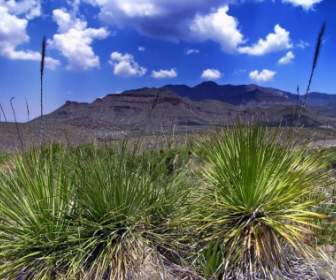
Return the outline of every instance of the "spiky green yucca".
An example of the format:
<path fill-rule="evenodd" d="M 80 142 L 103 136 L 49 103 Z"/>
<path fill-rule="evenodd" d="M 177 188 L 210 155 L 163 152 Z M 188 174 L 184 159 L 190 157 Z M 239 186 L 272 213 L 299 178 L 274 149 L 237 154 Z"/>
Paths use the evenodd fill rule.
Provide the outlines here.
<path fill-rule="evenodd" d="M 130 154 L 124 146 L 117 150 L 105 150 L 105 155 L 97 157 L 94 151 L 91 155 L 85 152 L 83 161 L 80 154 L 78 158 L 78 191 L 77 196 L 78 218 L 74 221 L 78 224 L 79 246 L 75 260 L 76 265 L 72 267 L 73 273 L 83 279 L 124 279 L 133 278 L 140 273 L 141 265 L 158 265 L 157 252 L 158 246 L 163 250 L 173 248 L 174 236 L 166 230 L 170 219 L 178 207 L 185 199 L 185 191 L 181 187 L 178 176 L 168 179 L 162 170 L 165 161 L 152 160 L 150 155 L 145 156 L 136 152 Z M 167 180 L 162 180 L 162 176 Z"/>
<path fill-rule="evenodd" d="M 203 181 L 203 186 L 199 188 L 190 208 L 188 216 L 201 240 L 199 254 L 199 259 L 206 277 L 226 278 L 242 276 L 253 279 L 258 275 L 270 279 L 282 271 L 291 269 L 288 264 L 292 254 L 303 256 L 307 253 L 315 220 L 321 216 L 313 211 L 313 207 L 318 204 L 318 196 L 312 195 L 318 185 L 326 181 L 326 173 L 320 172 L 323 165 L 318 155 L 308 153 L 304 150 L 280 140 L 280 134 L 274 130 L 251 125 L 244 127 L 239 125 L 231 129 L 227 129 L 216 135 L 209 140 L 200 144 L 197 152 L 204 161 L 201 170 L 201 177 Z"/>
<path fill-rule="evenodd" d="M 123 145 L 115 148 L 100 149 L 92 147 L 79 148 L 71 151 L 56 146 L 31 152 L 18 157 L 0 171 L 0 279 L 15 279 L 21 277 L 25 279 L 122 279 L 139 276 L 141 266 L 145 264 L 152 267 L 159 265 L 158 248 L 162 252 L 174 249 L 175 236 L 169 229 L 169 221 L 173 216 L 178 206 L 183 205 L 188 191 L 180 183 L 180 176 L 173 171 L 174 176 L 167 171 L 165 156 L 154 153 L 141 154 L 137 151 L 132 152 Z"/>
<path fill-rule="evenodd" d="M 51 279 L 59 273 L 63 272 L 67 258 L 65 249 L 73 244 L 69 237 L 70 225 L 66 217 L 72 215 L 73 207 L 73 185 L 71 173 L 67 167 L 64 154 L 55 152 L 52 147 L 48 152 L 35 151 L 17 157 L 0 169 L 0 279 L 15 279 L 21 277 L 25 279 Z"/>

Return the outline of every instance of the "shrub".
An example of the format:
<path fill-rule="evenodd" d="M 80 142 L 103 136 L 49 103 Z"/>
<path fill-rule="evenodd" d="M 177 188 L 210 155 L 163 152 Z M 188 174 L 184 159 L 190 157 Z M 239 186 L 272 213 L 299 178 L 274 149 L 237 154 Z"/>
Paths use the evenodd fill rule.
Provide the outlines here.
<path fill-rule="evenodd" d="M 17 156 L 8 163 L 8 168 L 0 170 L 0 279 L 15 279 L 21 276 L 27 279 L 49 279 L 63 272 L 67 267 L 68 252 L 63 249 L 74 245 L 69 236 L 71 225 L 67 217 L 72 215 L 73 209 L 73 177 L 66 165 L 64 152 L 56 152 L 53 147 L 40 151 L 33 151 L 24 155 Z"/>
<path fill-rule="evenodd" d="M 159 271 L 160 253 L 172 258 L 177 256 L 175 252 L 177 240 L 170 224 L 179 206 L 185 203 L 189 189 L 183 184 L 184 176 L 178 168 L 170 169 L 171 156 L 165 152 L 153 152 L 140 153 L 138 149 L 131 150 L 124 144 L 101 148 L 89 146 L 67 149 L 58 145 L 43 148 L 16 157 L 9 163 L 7 168 L 0 171 L 0 279 L 15 279 L 21 277 L 29 279 L 125 279 L 139 274 L 141 265 L 151 266 Z"/>
<path fill-rule="evenodd" d="M 124 144 L 120 147 L 105 150 L 105 155 L 96 156 L 94 150 L 91 155 L 86 152 L 83 161 L 81 153 L 77 154 L 77 185 L 79 186 L 76 199 L 78 212 L 75 221 L 77 225 L 79 246 L 76 251 L 75 264 L 72 268 L 73 273 L 83 279 L 125 279 L 139 274 L 142 265 L 158 266 L 159 262 L 158 251 L 174 250 L 176 241 L 174 235 L 169 229 L 169 222 L 179 205 L 183 204 L 187 195 L 187 189 L 183 189 L 181 175 L 176 175 L 170 179 L 162 172 L 165 162 L 156 160 L 154 156 L 150 154 L 145 155 L 136 151 L 130 152 Z M 161 180 L 163 175 L 167 180 Z"/>
<path fill-rule="evenodd" d="M 316 191 L 316 187 L 327 181 L 327 172 L 319 172 L 324 166 L 321 158 L 317 153 L 311 154 L 304 149 L 296 147 L 287 140 L 282 139 L 279 131 L 251 125 L 245 127 L 238 125 L 231 129 L 227 129 L 211 138 L 200 144 L 197 152 L 203 160 L 200 175 L 202 183 L 196 192 L 187 215 L 187 221 L 191 222 L 191 227 L 200 237 L 198 260 L 206 277 L 226 278 L 243 276 L 247 279 L 252 279 L 257 276 L 269 279 L 277 275 L 281 279 L 281 273 L 290 271 L 290 261 L 293 256 L 304 257 L 309 255 L 310 242 L 316 222 L 322 215 L 315 212 L 313 208 L 319 203 L 319 196 L 311 194 Z"/>

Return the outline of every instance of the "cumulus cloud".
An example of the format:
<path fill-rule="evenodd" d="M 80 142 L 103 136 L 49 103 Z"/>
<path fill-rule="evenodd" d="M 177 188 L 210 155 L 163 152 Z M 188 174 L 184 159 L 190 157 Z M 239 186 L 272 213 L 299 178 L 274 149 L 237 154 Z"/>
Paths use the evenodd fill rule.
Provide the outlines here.
<path fill-rule="evenodd" d="M 289 49 L 293 47 L 290 36 L 290 32 L 283 28 L 278 24 L 274 26 L 274 32 L 267 35 L 265 39 L 259 39 L 257 43 L 256 43 L 251 46 L 247 46 L 241 47 L 239 48 L 239 52 L 251 55 L 258 56 L 273 52 L 280 51 L 285 49 Z"/>
<path fill-rule="evenodd" d="M 3 2 L 0 2 L 0 55 L 12 60 L 40 61 L 40 53 L 36 51 L 28 50 L 18 50 L 19 47 L 24 44 L 29 42 L 30 38 L 27 33 L 28 19 L 26 18 L 21 18 L 9 9 L 8 5 L 12 5 L 14 6 L 15 2 L 11 4 L 12 1 L 8 1 L 5 5 Z M 50 57 L 46 57 L 46 66 L 51 69 L 54 69 L 61 64 L 59 61 Z M 16 14 L 22 14 L 30 12 L 30 10 L 25 10 L 20 8 L 20 10 L 16 10 Z"/>
<path fill-rule="evenodd" d="M 3 54 L 8 58 L 14 60 L 19 60 L 36 61 L 40 61 L 41 59 L 41 54 L 38 52 L 29 50 L 23 51 L 19 51 L 8 48 L 3 51 Z M 48 69 L 55 70 L 59 65 L 60 67 L 60 61 L 51 57 L 46 57 L 45 60 L 46 65 Z"/>
<path fill-rule="evenodd" d="M 230 53 L 236 52 L 254 55 L 262 55 L 271 52 L 286 49 L 290 49 L 292 45 L 290 37 L 290 33 L 279 25 L 274 26 L 274 31 L 253 45 L 246 45 L 246 41 L 240 29 L 238 20 L 230 14 L 229 4 L 243 2 L 236 0 L 195 0 L 191 1 L 171 0 L 82 0 L 99 8 L 99 17 L 102 21 L 118 28 L 131 27 L 138 31 L 141 34 L 150 37 L 175 41 L 196 42 L 213 41 L 221 45 L 223 51 Z"/>
<path fill-rule="evenodd" d="M 32 19 L 41 15 L 41 1 L 39 0 L 23 0 L 19 1 L 13 0 L 0 0 L 0 6 L 5 7 L 8 9 L 9 13 L 19 16 L 23 16 L 28 19 Z"/>
<path fill-rule="evenodd" d="M 100 19 L 107 23 L 120 28 L 127 26 L 131 26 L 143 35 L 151 37 L 175 41 L 197 42 L 211 40 L 220 44 L 224 51 L 232 52 L 239 44 L 243 42 L 243 37 L 238 28 L 238 22 L 233 16 L 229 15 L 229 8 L 227 4 L 237 2 L 234 0 L 195 0 L 191 1 L 171 0 L 116 0 L 112 1 L 102 0 L 83 0 L 96 6 L 100 9 Z"/>
<path fill-rule="evenodd" d="M 185 52 L 186 56 L 187 55 L 197 54 L 201 52 L 197 49 L 187 49 Z"/>
<path fill-rule="evenodd" d="M 315 5 L 322 2 L 324 0 L 282 0 L 283 3 L 289 3 L 295 6 L 299 6 L 306 10 L 313 9 Z"/>
<path fill-rule="evenodd" d="M 142 76 L 146 74 L 147 70 L 147 69 L 141 66 L 135 61 L 133 56 L 132 55 L 127 53 L 123 54 L 119 52 L 114 52 L 112 53 L 111 53 L 109 62 L 112 66 L 113 68 L 113 73 L 118 76 L 127 77 L 138 76 Z"/>
<path fill-rule="evenodd" d="M 296 47 L 303 49 L 304 49 L 310 46 L 310 44 L 308 42 L 301 40 L 296 44 Z"/>
<path fill-rule="evenodd" d="M 58 26 L 58 33 L 55 34 L 49 44 L 54 48 L 60 51 L 63 56 L 68 59 L 68 69 L 79 70 L 86 70 L 92 68 L 99 67 L 100 63 L 99 57 L 94 52 L 92 46 L 94 40 L 104 39 L 110 34 L 105 27 L 97 28 L 92 28 L 88 27 L 87 22 L 81 19 L 75 17 L 64 9 L 55 9 L 53 12 L 53 18 Z"/>
<path fill-rule="evenodd" d="M 222 73 L 218 70 L 217 69 L 213 69 L 209 68 L 210 69 L 205 69 L 202 73 L 201 78 L 205 80 L 217 80 L 221 78 L 222 77 Z"/>
<path fill-rule="evenodd" d="M 192 22 L 190 28 L 191 32 L 191 36 L 197 40 L 203 41 L 210 40 L 220 43 L 223 50 L 227 52 L 232 52 L 236 50 L 237 46 L 244 42 L 243 36 L 238 28 L 238 21 L 232 16 L 228 15 L 229 8 L 228 6 L 224 6 L 219 8 L 215 11 L 206 15 L 197 15 Z"/>
<path fill-rule="evenodd" d="M 249 73 L 249 75 L 250 79 L 255 81 L 258 82 L 266 82 L 271 80 L 275 77 L 276 73 L 276 72 L 266 69 L 265 69 L 261 71 L 255 70 Z"/>
<path fill-rule="evenodd" d="M 288 51 L 290 52 L 287 52 L 284 56 L 279 59 L 278 63 L 281 64 L 288 64 L 292 62 L 294 60 L 295 56 L 293 52 L 292 51 Z"/>
<path fill-rule="evenodd" d="M 177 74 L 176 69 L 173 68 L 169 70 L 164 70 L 162 69 L 157 71 L 153 70 L 151 76 L 156 79 L 173 78 L 177 77 Z"/>

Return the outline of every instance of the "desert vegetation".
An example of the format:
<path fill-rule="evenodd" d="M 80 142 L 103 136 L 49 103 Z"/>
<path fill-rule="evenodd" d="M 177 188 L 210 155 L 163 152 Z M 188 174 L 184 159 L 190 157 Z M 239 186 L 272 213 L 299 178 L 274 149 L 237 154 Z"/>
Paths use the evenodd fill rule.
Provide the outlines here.
<path fill-rule="evenodd" d="M 335 279 L 336 269 L 335 259 L 336 227 L 335 150 L 307 146 L 300 127 L 292 129 L 277 127 L 270 128 L 251 121 L 237 122 L 223 129 L 184 138 L 184 143 L 175 144 L 173 135 L 166 138 L 167 142 L 153 136 L 150 145 L 140 138 L 85 145 L 48 144 L 45 133 L 43 78 L 45 74 L 46 38 L 42 42 L 40 72 L 40 97 L 39 146 L 27 149 L 19 125 L 14 122 L 21 149 L 13 154 L 0 154 L 0 279 L 58 280 L 65 279 L 147 280 L 164 279 L 226 279 Z M 318 36 L 307 89 L 302 101 L 298 97 L 292 124 L 300 126 L 319 56 L 325 29 L 324 24 Z M 15 120 L 15 109 L 12 105 Z M 151 110 L 158 104 L 154 103 Z"/>
<path fill-rule="evenodd" d="M 237 125 L 179 147 L 144 148 L 141 141 L 130 143 L 123 141 L 114 144 L 101 146 L 91 145 L 72 147 L 53 145 L 10 156 L 0 170 L 0 278 L 5 279 L 161 279 L 248 279 L 305 279 L 306 275 L 310 275 L 308 279 L 319 279 L 320 250 L 335 243 L 335 197 L 330 166 L 330 153 L 324 150 L 311 152 L 302 143 L 298 146 L 288 139 L 284 141 L 280 129 L 275 130 L 253 125 Z M 325 274 L 333 266 L 329 264 L 322 270 Z"/>

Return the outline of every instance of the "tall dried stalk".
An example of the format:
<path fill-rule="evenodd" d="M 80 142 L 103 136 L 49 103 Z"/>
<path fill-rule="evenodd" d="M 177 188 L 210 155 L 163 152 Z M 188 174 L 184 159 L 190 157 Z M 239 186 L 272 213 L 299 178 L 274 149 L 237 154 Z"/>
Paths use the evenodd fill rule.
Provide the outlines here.
<path fill-rule="evenodd" d="M 297 122 L 299 117 L 300 103 L 300 88 L 298 84 L 296 91 L 296 100 L 295 111 L 294 118 L 295 122 Z"/>
<path fill-rule="evenodd" d="M 46 50 L 47 46 L 46 37 L 43 37 L 42 41 L 41 50 L 40 72 L 40 143 L 42 146 L 43 142 L 44 131 L 43 120 L 43 81 L 45 69 L 45 64 Z"/>
<path fill-rule="evenodd" d="M 326 28 L 326 24 L 325 21 L 322 25 L 317 38 L 314 54 L 312 67 L 311 70 L 307 87 L 304 99 L 304 102 L 303 107 L 307 106 L 306 105 L 307 98 L 310 90 L 311 85 L 314 75 L 320 54 L 323 42 L 323 40 Z"/>
<path fill-rule="evenodd" d="M 10 100 L 10 104 L 12 111 L 15 125 L 20 146 L 23 151 L 24 147 L 24 144 L 22 136 L 20 130 L 17 120 L 16 116 L 16 112 L 13 104 L 14 97 L 13 96 Z"/>
<path fill-rule="evenodd" d="M 5 122 L 7 122 L 7 118 L 4 110 L 1 104 L 0 105 L 0 109 L 4 117 Z"/>
<path fill-rule="evenodd" d="M 26 97 L 25 100 L 26 104 L 27 118 L 28 123 L 30 120 L 30 111 L 28 101 Z"/>

